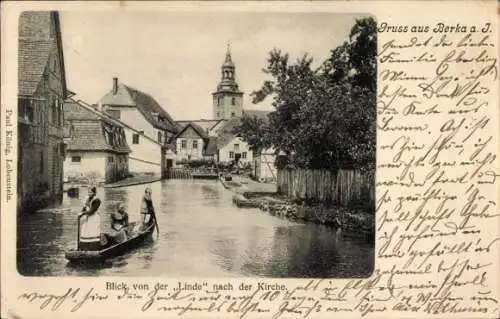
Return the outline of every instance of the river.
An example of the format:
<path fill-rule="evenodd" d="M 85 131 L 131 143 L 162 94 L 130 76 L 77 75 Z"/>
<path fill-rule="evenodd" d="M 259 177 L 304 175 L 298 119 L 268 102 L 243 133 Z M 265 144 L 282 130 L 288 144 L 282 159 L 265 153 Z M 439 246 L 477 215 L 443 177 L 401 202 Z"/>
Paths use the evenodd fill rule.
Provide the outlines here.
<path fill-rule="evenodd" d="M 159 236 L 153 235 L 153 240 L 127 254 L 114 258 L 95 266 L 75 266 L 68 263 L 64 256 L 65 251 L 76 247 L 77 222 L 76 217 L 86 195 L 86 190 L 81 190 L 79 198 L 70 198 L 65 194 L 62 204 L 54 209 L 46 209 L 30 214 L 23 215 L 18 217 L 17 265 L 20 273 L 29 276 L 156 276 L 173 277 L 186 276 L 217 277 L 305 277 L 310 278 L 363 277 L 370 276 L 374 261 L 374 246 L 363 239 L 355 236 L 346 236 L 339 231 L 319 225 L 288 221 L 268 214 L 257 209 L 240 209 L 231 204 L 232 193 L 224 188 L 218 181 L 188 180 L 164 180 L 149 185 L 152 189 L 160 231 Z M 132 220 L 137 219 L 140 199 L 147 184 L 127 187 L 98 189 L 98 196 L 104 201 L 101 210 L 111 211 L 120 200 L 126 204 Z"/>

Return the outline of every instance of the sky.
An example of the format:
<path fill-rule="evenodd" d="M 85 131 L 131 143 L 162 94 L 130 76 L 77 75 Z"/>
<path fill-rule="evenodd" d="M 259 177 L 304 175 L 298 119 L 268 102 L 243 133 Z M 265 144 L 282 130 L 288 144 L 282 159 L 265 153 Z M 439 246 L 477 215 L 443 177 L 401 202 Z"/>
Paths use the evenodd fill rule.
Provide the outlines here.
<path fill-rule="evenodd" d="M 60 15 L 67 84 L 69 89 L 87 103 L 95 103 L 112 88 L 112 77 L 117 77 L 119 81 L 151 95 L 176 120 L 212 119 L 212 95 L 220 79 L 220 67 L 224 61 L 228 40 L 230 44 L 232 57 L 236 67 L 236 79 L 244 96 L 244 109 L 272 110 L 271 100 L 267 99 L 259 104 L 252 104 L 249 94 L 258 89 L 268 76 L 261 71 L 267 64 L 268 52 L 274 48 L 287 52 L 294 61 L 305 53 L 313 57 L 317 65 L 328 56 L 330 51 L 347 39 L 350 29 L 361 15 L 322 13 L 270 13 L 248 12 L 73 12 L 62 11 Z"/>

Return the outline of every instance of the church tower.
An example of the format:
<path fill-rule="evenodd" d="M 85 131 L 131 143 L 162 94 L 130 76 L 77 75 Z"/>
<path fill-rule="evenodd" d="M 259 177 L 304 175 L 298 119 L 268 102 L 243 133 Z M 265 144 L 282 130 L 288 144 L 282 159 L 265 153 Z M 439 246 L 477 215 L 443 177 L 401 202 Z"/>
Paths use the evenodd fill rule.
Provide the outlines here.
<path fill-rule="evenodd" d="M 229 43 L 228 45 L 225 60 L 221 68 L 221 80 L 217 87 L 217 91 L 213 93 L 213 115 L 215 119 L 229 119 L 233 117 L 241 117 L 243 108 L 243 92 L 240 91 L 235 79 L 235 66 L 232 60 L 230 50 Z"/>

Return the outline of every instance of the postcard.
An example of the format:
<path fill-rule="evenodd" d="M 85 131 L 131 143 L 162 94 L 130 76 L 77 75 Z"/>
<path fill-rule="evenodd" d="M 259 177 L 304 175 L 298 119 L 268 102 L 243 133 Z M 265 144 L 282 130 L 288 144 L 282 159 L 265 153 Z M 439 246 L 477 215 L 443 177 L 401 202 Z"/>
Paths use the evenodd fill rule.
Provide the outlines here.
<path fill-rule="evenodd" d="M 497 5 L 494 1 L 420 2 L 349 1 L 275 2 L 12 2 L 2 3 L 1 212 L 2 318 L 403 318 L 497 318 L 500 314 L 500 239 L 498 33 Z"/>

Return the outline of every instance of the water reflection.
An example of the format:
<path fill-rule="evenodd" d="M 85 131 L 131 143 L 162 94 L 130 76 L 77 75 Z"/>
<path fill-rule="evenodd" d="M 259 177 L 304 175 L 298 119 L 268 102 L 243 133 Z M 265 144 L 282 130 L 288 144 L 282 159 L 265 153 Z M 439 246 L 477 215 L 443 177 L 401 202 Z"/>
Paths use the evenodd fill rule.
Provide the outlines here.
<path fill-rule="evenodd" d="M 124 255 L 106 261 L 93 267 L 68 264 L 64 257 L 65 251 L 76 246 L 77 223 L 76 217 L 87 194 L 87 190 L 80 190 L 79 198 L 65 198 L 61 206 L 31 214 L 23 215 L 18 221 L 18 270 L 25 275 L 52 275 L 87 276 L 108 275 L 131 276 L 202 276 L 221 277 L 244 276 L 293 277 L 356 277 L 370 275 L 373 264 L 373 245 L 358 238 L 346 238 L 333 229 L 316 225 L 293 222 L 273 217 L 257 209 L 239 209 L 232 205 L 231 194 L 216 181 L 189 180 L 171 180 L 151 184 L 111 189 L 98 189 L 98 195 L 103 201 L 102 212 L 112 212 L 118 202 L 123 202 L 128 209 L 131 221 L 139 220 L 140 200 L 146 187 L 151 186 L 160 229 L 158 239 L 155 234 L 152 241 Z"/>

